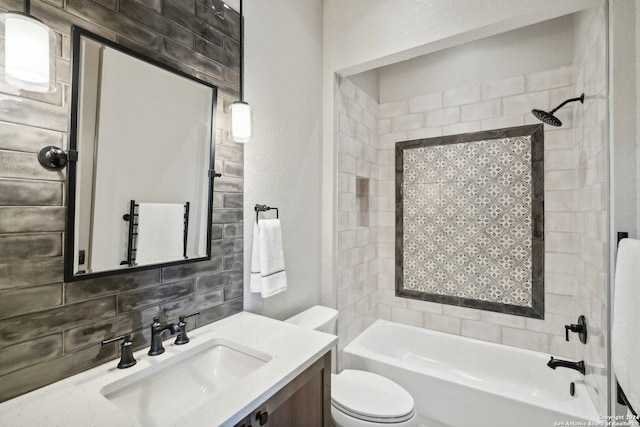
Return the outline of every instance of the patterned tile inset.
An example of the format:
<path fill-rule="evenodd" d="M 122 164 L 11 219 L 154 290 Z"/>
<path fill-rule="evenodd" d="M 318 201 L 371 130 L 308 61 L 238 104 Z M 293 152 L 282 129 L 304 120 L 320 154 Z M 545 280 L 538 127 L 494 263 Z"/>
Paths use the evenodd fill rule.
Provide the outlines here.
<path fill-rule="evenodd" d="M 514 137 L 444 145 L 434 145 L 404 150 L 402 183 L 404 208 L 403 223 L 403 289 L 524 307 L 532 307 L 532 219 L 531 136 Z"/>

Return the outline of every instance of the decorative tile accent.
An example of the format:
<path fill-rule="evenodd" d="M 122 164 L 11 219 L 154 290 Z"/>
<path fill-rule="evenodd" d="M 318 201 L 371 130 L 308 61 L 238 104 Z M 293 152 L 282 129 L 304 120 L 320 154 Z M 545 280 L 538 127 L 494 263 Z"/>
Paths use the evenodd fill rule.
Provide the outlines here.
<path fill-rule="evenodd" d="M 543 317 L 542 302 L 534 297 L 542 292 L 534 292 L 534 287 L 543 285 L 543 251 L 534 250 L 534 241 L 542 241 L 543 190 L 542 155 L 543 134 L 541 125 L 528 126 L 398 143 L 396 150 L 397 213 L 396 295 L 533 317 Z"/>

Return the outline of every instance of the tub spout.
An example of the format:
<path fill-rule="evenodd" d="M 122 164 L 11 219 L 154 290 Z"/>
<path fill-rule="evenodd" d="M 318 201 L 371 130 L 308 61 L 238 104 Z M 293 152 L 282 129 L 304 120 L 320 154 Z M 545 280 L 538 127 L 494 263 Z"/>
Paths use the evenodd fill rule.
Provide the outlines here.
<path fill-rule="evenodd" d="M 546 365 L 552 369 L 556 369 L 558 367 L 562 367 L 576 370 L 585 376 L 585 365 L 583 360 L 577 362 L 573 362 L 559 359 L 555 359 L 552 357 Z"/>

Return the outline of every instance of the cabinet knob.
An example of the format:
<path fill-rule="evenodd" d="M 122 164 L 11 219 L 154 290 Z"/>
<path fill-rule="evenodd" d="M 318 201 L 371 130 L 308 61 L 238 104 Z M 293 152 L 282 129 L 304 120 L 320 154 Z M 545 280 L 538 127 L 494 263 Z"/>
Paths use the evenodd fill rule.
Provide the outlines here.
<path fill-rule="evenodd" d="M 262 426 L 265 425 L 268 421 L 269 415 L 267 411 L 264 412 L 260 411 L 256 414 L 256 419 L 259 423 L 261 427 Z"/>

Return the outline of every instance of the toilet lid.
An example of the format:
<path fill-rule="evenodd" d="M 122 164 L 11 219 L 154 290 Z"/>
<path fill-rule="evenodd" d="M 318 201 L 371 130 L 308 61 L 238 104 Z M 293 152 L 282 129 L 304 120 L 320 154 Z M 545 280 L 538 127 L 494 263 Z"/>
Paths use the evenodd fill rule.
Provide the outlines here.
<path fill-rule="evenodd" d="M 414 401 L 411 395 L 403 388 L 394 382 L 382 376 L 370 372 L 346 369 L 337 375 L 332 373 L 331 394 L 332 405 L 343 413 L 363 420 L 377 422 L 400 422 L 410 419 L 414 414 Z"/>

